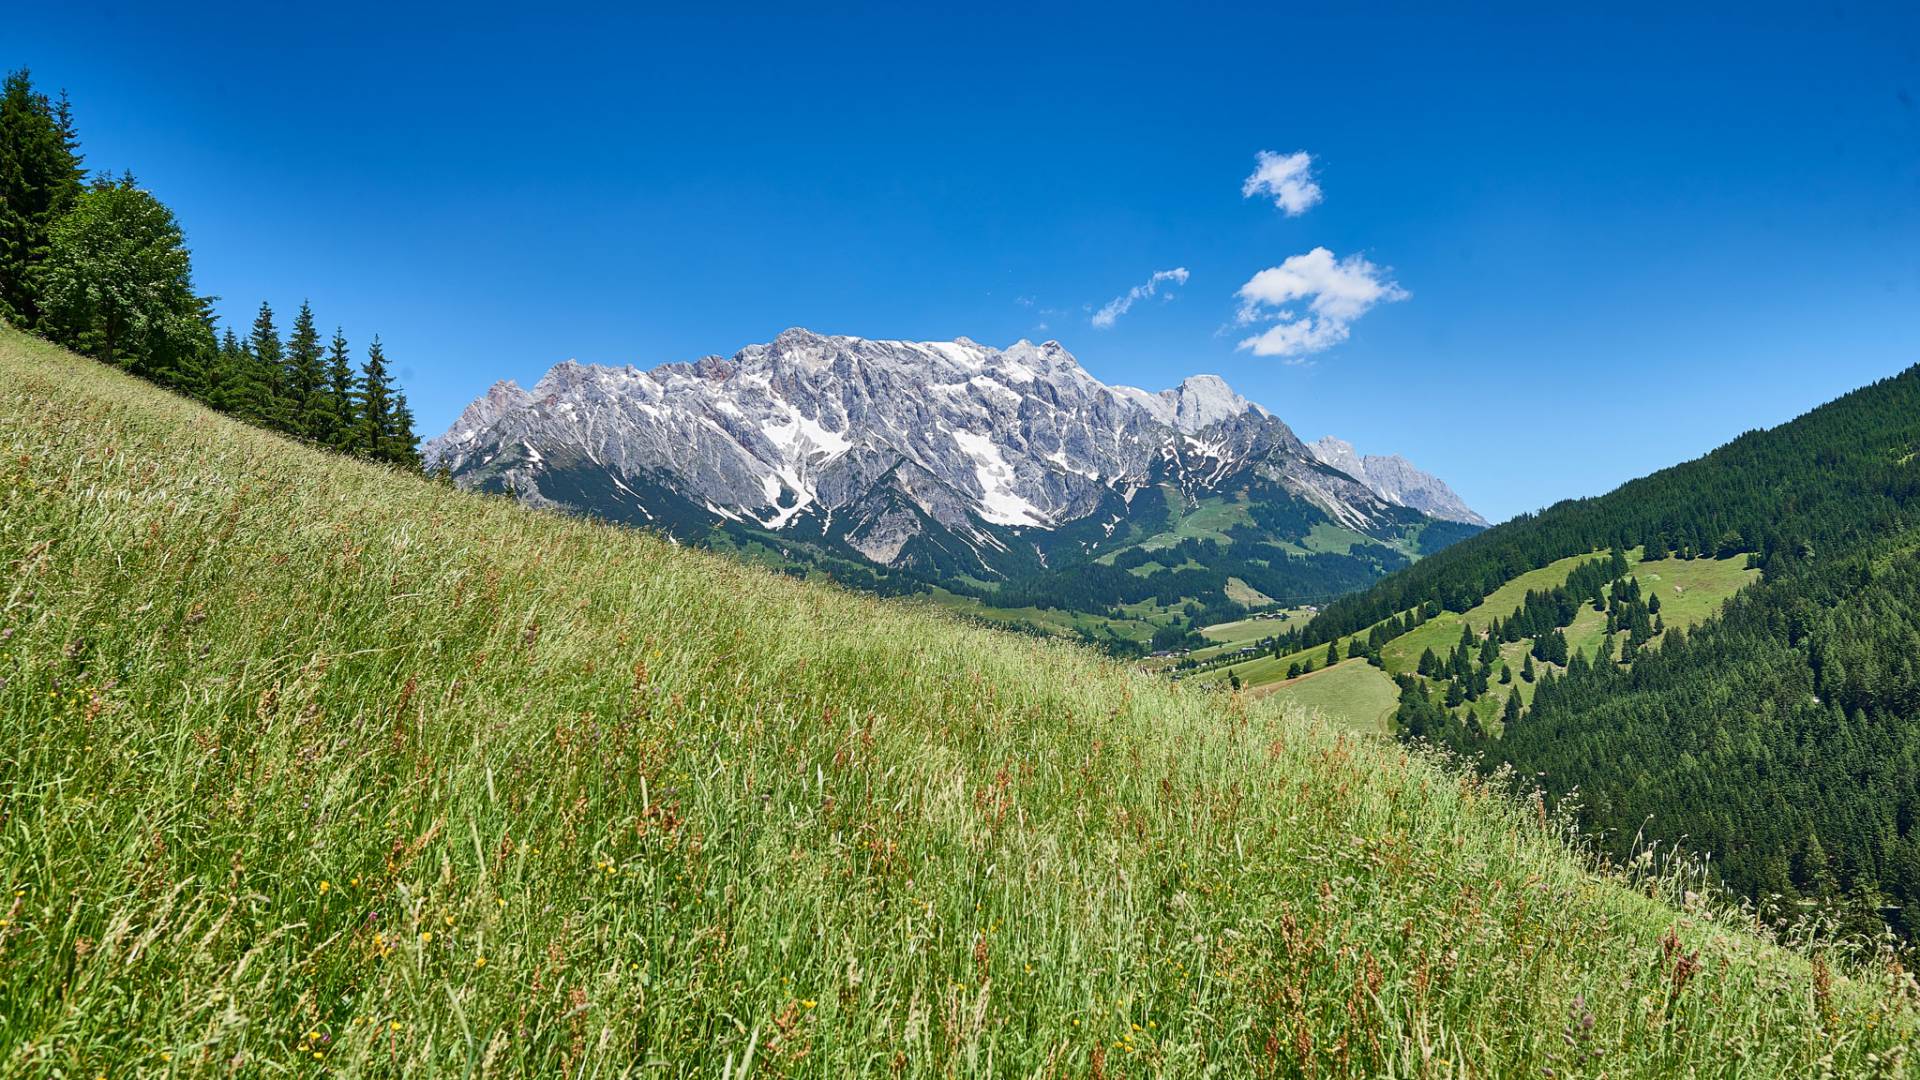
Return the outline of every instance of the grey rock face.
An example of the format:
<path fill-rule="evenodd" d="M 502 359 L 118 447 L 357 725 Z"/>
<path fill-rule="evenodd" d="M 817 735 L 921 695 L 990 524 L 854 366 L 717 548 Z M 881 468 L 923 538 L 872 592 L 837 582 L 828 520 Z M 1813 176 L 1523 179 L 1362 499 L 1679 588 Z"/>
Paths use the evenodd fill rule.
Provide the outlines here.
<path fill-rule="evenodd" d="M 875 563 L 891 564 L 930 519 L 975 545 L 1001 545 L 1005 530 L 1053 529 L 1092 515 L 1108 497 L 1172 478 L 1188 491 L 1253 467 L 1350 525 L 1372 521 L 1391 499 L 1358 475 L 1327 469 L 1287 426 L 1213 376 L 1197 376 L 1159 394 L 1100 383 L 1055 341 L 993 349 L 963 338 L 952 342 L 876 341 L 793 330 L 727 358 L 665 364 L 648 371 L 562 362 L 528 391 L 502 381 L 468 407 L 450 429 L 422 447 L 429 468 L 445 467 L 462 486 L 496 483 L 532 503 L 564 502 L 547 493 L 558 470 L 600 470 L 649 517 L 646 492 L 666 491 L 716 517 L 778 532 L 801 523 L 838 536 Z"/>
<path fill-rule="evenodd" d="M 1489 523 L 1469 507 L 1443 480 L 1418 468 L 1400 455 L 1360 457 L 1351 444 L 1331 435 L 1312 443 L 1310 449 L 1318 460 L 1360 481 L 1382 498 L 1390 502 L 1418 510 L 1432 517 L 1463 523 L 1485 526 Z"/>

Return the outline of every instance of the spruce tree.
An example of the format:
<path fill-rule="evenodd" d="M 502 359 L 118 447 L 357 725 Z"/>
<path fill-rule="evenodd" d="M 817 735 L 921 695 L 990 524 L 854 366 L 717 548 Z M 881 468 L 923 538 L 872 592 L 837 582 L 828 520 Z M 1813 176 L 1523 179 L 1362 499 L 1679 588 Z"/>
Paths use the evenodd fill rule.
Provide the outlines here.
<path fill-rule="evenodd" d="M 355 402 L 359 425 L 358 436 L 353 440 L 352 449 L 363 456 L 378 458 L 391 422 L 391 378 L 387 371 L 382 344 L 376 334 L 369 348 L 368 358 L 363 365 Z"/>
<path fill-rule="evenodd" d="M 246 398 L 246 387 L 252 371 L 248 371 L 248 355 L 231 327 L 221 334 L 221 345 L 213 356 L 213 379 L 207 380 L 207 403 L 225 413 L 240 415 L 240 402 Z"/>
<path fill-rule="evenodd" d="M 53 112 L 59 147 L 64 157 L 57 175 L 71 178 L 73 194 L 76 198 L 85 178 L 84 160 L 68 94 L 63 88 L 54 103 Z"/>
<path fill-rule="evenodd" d="M 370 346 L 367 362 L 363 367 L 358 403 L 361 434 L 355 445 L 355 451 L 374 459 L 404 465 L 417 465 L 419 461 L 412 426 L 412 415 L 404 396 L 395 386 L 387 367 L 383 347 L 376 335 Z"/>
<path fill-rule="evenodd" d="M 418 440 L 414 430 L 414 417 L 404 391 L 395 383 L 392 393 L 392 419 L 385 456 L 385 460 L 410 468 L 420 468 L 422 463 L 417 444 Z"/>
<path fill-rule="evenodd" d="M 270 305 L 263 301 L 246 343 L 244 368 L 233 407 L 234 414 L 244 420 L 279 430 L 287 430 L 284 394 L 282 388 L 283 351 Z"/>
<path fill-rule="evenodd" d="M 57 109 L 44 94 L 34 91 L 28 71 L 10 73 L 0 85 L 0 318 L 29 329 L 41 329 L 44 320 L 40 295 L 42 266 L 51 249 L 53 224 L 80 196 L 84 176 L 65 100 Z"/>
<path fill-rule="evenodd" d="M 347 340 L 338 326 L 331 340 L 326 363 L 325 383 L 326 417 L 329 430 L 323 441 L 333 449 L 350 450 L 359 427 L 359 418 L 355 403 L 356 382 Z"/>
<path fill-rule="evenodd" d="M 326 397 L 326 373 L 321 343 L 308 302 L 303 301 L 289 336 L 283 364 L 283 381 L 289 430 L 298 435 L 324 443 L 333 432 Z"/>

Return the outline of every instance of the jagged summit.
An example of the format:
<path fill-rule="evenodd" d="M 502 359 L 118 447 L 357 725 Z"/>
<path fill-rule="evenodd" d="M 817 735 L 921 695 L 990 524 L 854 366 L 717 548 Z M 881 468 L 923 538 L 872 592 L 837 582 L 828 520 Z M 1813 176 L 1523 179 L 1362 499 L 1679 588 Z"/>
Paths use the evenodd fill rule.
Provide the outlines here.
<path fill-rule="evenodd" d="M 1099 382 L 1057 340 L 992 348 L 970 340 L 915 342 L 826 335 L 795 327 L 736 353 L 642 369 L 562 362 L 526 392 L 509 382 L 497 384 L 424 449 L 429 466 L 448 468 L 459 484 L 508 488 L 529 502 L 570 505 L 616 500 L 619 517 L 651 521 L 690 513 L 776 531 L 797 528 L 837 538 L 869 560 L 892 565 L 915 539 L 943 529 L 984 561 L 1011 542 L 998 529 L 1055 529 L 1086 519 L 1145 486 L 1170 481 L 1189 493 L 1255 468 L 1345 525 L 1361 529 L 1401 502 L 1377 493 L 1365 479 L 1328 473 L 1287 426 L 1214 375 L 1196 375 L 1157 393 Z"/>
<path fill-rule="evenodd" d="M 1313 454 L 1322 462 L 1359 480 L 1386 501 L 1417 509 L 1431 516 L 1457 522 L 1484 526 L 1489 523 L 1469 506 L 1441 479 L 1419 469 L 1401 455 L 1360 456 L 1351 444 L 1334 436 L 1326 436 L 1310 445 Z"/>

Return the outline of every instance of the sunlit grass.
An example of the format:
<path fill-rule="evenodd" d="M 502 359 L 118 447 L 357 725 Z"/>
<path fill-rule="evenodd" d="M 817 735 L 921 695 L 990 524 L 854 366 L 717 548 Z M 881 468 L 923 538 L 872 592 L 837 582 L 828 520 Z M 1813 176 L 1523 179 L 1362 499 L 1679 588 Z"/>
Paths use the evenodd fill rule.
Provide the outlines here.
<path fill-rule="evenodd" d="M 1535 812 L 1379 739 L 1357 738 L 1232 695 L 1188 691 L 1068 647 L 967 626 L 927 609 L 815 588 L 628 532 L 526 510 L 300 448 L 13 334 L 0 334 L 0 918 L 0 1072 L 9 1075 L 855 1075 L 1710 1076 L 1895 1075 L 1913 1026 L 1909 979 L 1880 965 L 1804 957 L 1763 943 L 1700 908 L 1682 912 L 1585 871 Z"/>

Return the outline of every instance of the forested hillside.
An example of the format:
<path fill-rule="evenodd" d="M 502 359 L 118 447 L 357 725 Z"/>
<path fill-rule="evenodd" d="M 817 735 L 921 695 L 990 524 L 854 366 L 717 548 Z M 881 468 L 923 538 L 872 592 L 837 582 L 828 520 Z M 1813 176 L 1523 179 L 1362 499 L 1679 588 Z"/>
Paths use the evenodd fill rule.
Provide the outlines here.
<path fill-rule="evenodd" d="M 1402 683 L 1397 728 L 1406 735 L 1436 739 L 1538 779 L 1556 800 L 1577 792 L 1584 823 L 1618 856 L 1641 840 L 1676 842 L 1711 856 L 1725 882 L 1776 915 L 1797 911 L 1801 898 L 1822 901 L 1865 929 L 1883 921 L 1911 935 L 1920 898 L 1920 588 L 1920 464 L 1920 367 L 1873 384 L 1772 430 L 1750 432 L 1717 451 L 1594 498 L 1568 502 L 1470 538 L 1328 608 L 1274 651 L 1312 650 L 1325 642 L 1394 640 L 1432 617 L 1473 608 L 1502 585 L 1560 558 L 1613 549 L 1591 572 L 1577 567 L 1553 588 L 1483 615 L 1406 670 L 1384 664 Z M 1762 578 L 1692 632 L 1667 623 L 1661 605 L 1694 599 L 1645 576 L 1665 554 L 1679 560 L 1666 573 L 1709 556 L 1757 567 Z M 1499 712 L 1476 706 L 1490 690 Z"/>
<path fill-rule="evenodd" d="M 1464 610 L 1515 576 L 1558 558 L 1606 548 L 1645 546 L 1651 558 L 1667 551 L 1681 555 L 1752 552 L 1765 562 L 1801 549 L 1841 548 L 1898 530 L 1910 522 L 1920 480 L 1912 455 L 1920 433 L 1920 371 L 1911 369 L 1836 400 L 1774 430 L 1749 432 L 1704 457 L 1628 483 L 1603 496 L 1563 502 L 1466 539 L 1365 592 L 1332 603 L 1303 631 L 1302 642 L 1313 644 L 1362 629 L 1397 612 L 1432 601 L 1449 610 Z"/>
<path fill-rule="evenodd" d="M 1909 936 L 1920 924 L 1920 632 L 1920 533 L 1909 530 L 1831 557 L 1781 555 L 1764 581 L 1690 636 L 1676 630 L 1629 665 L 1595 663 L 1541 688 L 1525 718 L 1472 748 L 1540 777 L 1555 797 L 1579 790 L 1589 828 L 1606 833 L 1619 853 L 1638 831 L 1712 853 L 1725 879 L 1779 913 L 1790 907 L 1771 898 L 1811 897 L 1834 903 L 1864 929 L 1878 915 Z"/>

